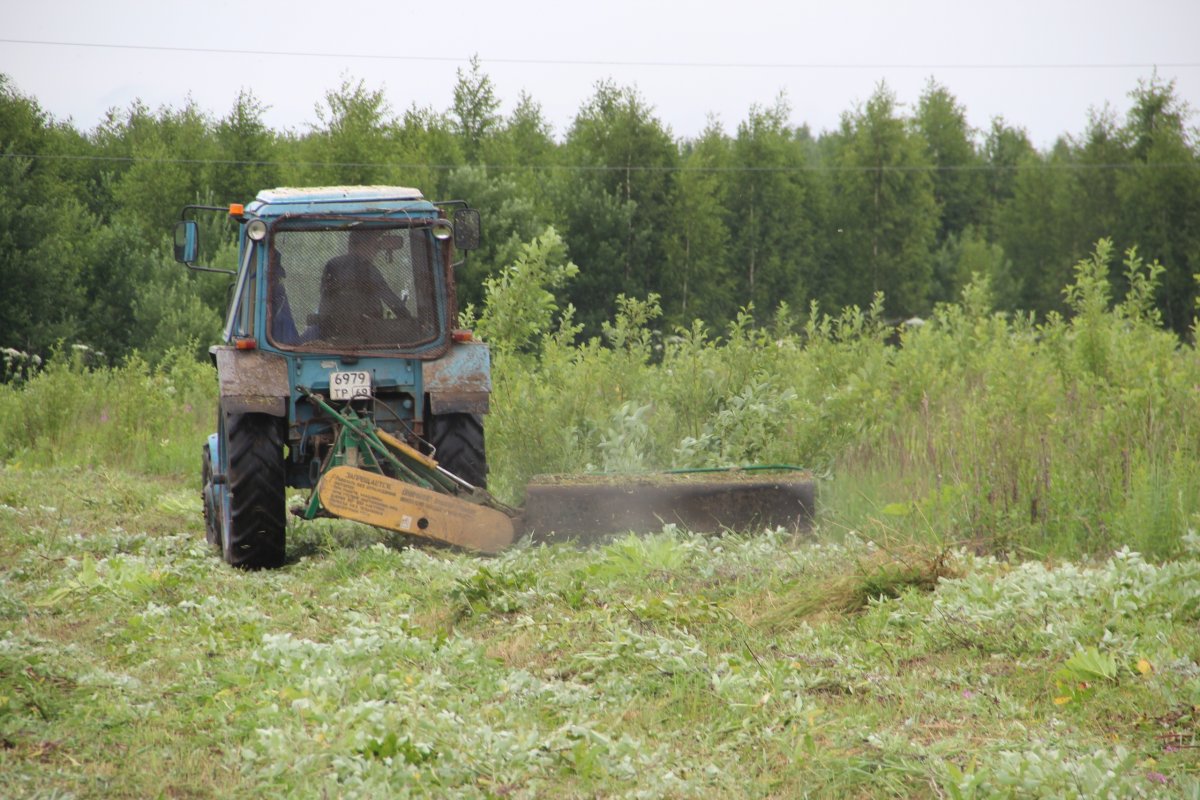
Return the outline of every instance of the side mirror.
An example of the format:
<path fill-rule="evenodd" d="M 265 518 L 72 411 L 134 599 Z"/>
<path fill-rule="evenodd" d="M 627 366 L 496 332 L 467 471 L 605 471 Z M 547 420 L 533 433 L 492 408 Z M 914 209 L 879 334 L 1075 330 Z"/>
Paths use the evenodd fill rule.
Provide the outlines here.
<path fill-rule="evenodd" d="M 177 223 L 174 230 L 174 257 L 176 261 L 190 265 L 198 259 L 199 239 L 198 223 L 194 220 L 185 220 Z"/>
<path fill-rule="evenodd" d="M 460 208 L 455 211 L 453 216 L 454 238 L 455 248 L 461 251 L 467 251 L 478 249 L 480 243 L 481 227 L 481 218 L 478 210 L 470 208 Z"/>

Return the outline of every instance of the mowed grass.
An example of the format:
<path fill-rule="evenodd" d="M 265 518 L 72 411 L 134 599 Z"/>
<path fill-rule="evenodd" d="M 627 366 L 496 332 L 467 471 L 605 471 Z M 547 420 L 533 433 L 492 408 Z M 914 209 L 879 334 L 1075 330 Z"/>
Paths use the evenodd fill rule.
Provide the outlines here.
<path fill-rule="evenodd" d="M 671 529 L 584 549 L 563 545 L 516 548 L 495 559 L 411 545 L 372 529 L 341 522 L 298 523 L 289 533 L 290 564 L 278 572 L 250 573 L 229 569 L 206 547 L 194 482 L 82 467 L 28 469 L 0 468 L 0 797 L 824 797 L 1197 796 L 1200 698 L 1200 556 L 1194 535 L 1176 560 L 1154 564 L 1127 550 L 1091 563 L 998 560 L 943 546 L 893 539 L 885 526 L 849 532 L 825 518 L 812 538 L 772 532 L 711 538 Z"/>

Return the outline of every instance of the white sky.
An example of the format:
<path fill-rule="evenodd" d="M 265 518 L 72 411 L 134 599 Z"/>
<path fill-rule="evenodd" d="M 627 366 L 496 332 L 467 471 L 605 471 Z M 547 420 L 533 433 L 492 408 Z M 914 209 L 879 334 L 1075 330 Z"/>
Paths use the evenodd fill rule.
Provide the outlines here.
<path fill-rule="evenodd" d="M 842 114 L 868 99 L 882 79 L 905 105 L 914 105 L 931 75 L 958 98 L 974 127 L 986 130 L 995 115 L 1027 130 L 1036 146 L 1046 149 L 1059 134 L 1084 132 L 1089 109 L 1111 105 L 1124 120 L 1131 90 L 1158 65 L 1160 78 L 1175 79 L 1178 97 L 1200 110 L 1200 3 L 1196 0 L 998 0 L 825 0 L 814 2 L 615 0 L 585 4 L 564 0 L 461 1 L 449 3 L 288 0 L 277 2 L 101 0 L 0 0 L 0 70 L 56 117 L 90 130 L 110 107 L 125 108 L 137 97 L 152 107 L 181 105 L 188 96 L 217 118 L 227 112 L 244 86 L 270 107 L 265 120 L 272 128 L 302 131 L 318 120 L 313 107 L 346 76 L 384 90 L 395 114 L 413 105 L 449 108 L 457 70 L 477 53 L 508 113 L 523 89 L 539 102 L 559 138 L 601 78 L 636 87 L 676 137 L 696 136 L 712 113 L 731 134 L 753 104 L 768 105 L 784 90 L 792 107 L 792 124 L 808 124 L 814 133 L 836 128 Z M 128 46 L 341 54 L 333 57 L 140 50 Z M 104 48 L 21 43 L 13 40 L 121 45 Z"/>

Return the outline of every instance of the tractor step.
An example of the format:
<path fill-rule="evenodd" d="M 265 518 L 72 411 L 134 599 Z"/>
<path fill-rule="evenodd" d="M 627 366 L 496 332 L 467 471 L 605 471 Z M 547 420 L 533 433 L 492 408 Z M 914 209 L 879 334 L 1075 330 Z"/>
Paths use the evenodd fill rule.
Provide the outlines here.
<path fill-rule="evenodd" d="M 791 469 L 777 473 L 762 469 L 734 470 L 639 475 L 543 476 L 534 479 L 527 488 L 521 528 L 533 541 L 557 541 L 565 539 L 589 541 L 617 533 L 657 531 L 670 522 L 695 532 L 749 531 L 780 527 L 799 532 L 811 528 L 815 501 L 815 483 L 810 473 Z"/>

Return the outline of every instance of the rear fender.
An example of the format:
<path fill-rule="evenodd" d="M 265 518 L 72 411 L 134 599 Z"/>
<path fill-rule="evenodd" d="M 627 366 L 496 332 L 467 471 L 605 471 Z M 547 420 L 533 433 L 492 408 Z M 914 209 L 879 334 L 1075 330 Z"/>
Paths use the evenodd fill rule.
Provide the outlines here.
<path fill-rule="evenodd" d="M 287 417 L 290 390 L 287 361 L 283 356 L 259 350 L 238 350 L 234 347 L 218 346 L 211 349 L 217 368 L 220 387 L 221 408 L 225 414 L 260 413 L 278 417 Z"/>
<path fill-rule="evenodd" d="M 488 412 L 491 388 L 490 369 L 490 351 L 484 342 L 457 342 L 443 357 L 422 363 L 422 375 L 424 388 L 429 397 L 429 411 L 434 414 L 461 413 L 483 414 Z"/>

